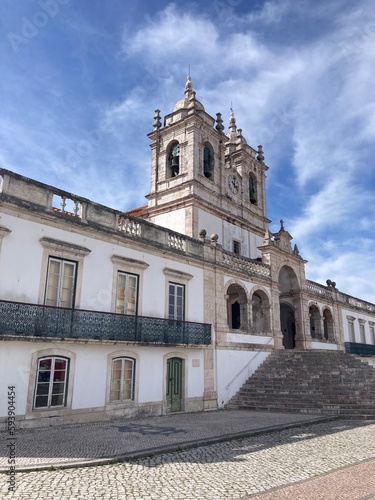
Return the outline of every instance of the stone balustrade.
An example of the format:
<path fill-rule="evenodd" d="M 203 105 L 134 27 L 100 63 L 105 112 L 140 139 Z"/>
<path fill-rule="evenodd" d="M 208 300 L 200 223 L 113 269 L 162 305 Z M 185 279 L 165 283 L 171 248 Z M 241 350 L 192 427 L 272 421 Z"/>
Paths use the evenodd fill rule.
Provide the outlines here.
<path fill-rule="evenodd" d="M 251 275 L 256 275 L 265 278 L 271 278 L 271 272 L 270 267 L 263 264 L 254 260 L 243 257 L 239 257 L 232 254 L 228 252 L 222 251 L 222 263 L 234 270 Z"/>
<path fill-rule="evenodd" d="M 315 282 L 308 280 L 306 280 L 306 291 L 311 294 L 317 295 L 322 298 L 328 299 L 332 300 L 332 290 L 325 286 Z"/>

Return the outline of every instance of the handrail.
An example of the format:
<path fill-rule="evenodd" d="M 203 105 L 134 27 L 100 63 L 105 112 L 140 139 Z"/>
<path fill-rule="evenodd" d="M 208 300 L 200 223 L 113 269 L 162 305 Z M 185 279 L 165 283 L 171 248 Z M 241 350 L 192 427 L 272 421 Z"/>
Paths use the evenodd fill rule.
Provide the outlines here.
<path fill-rule="evenodd" d="M 255 359 L 270 343 L 270 342 L 275 338 L 271 337 L 270 338 L 266 343 L 262 345 L 262 348 L 257 351 L 255 355 L 248 362 L 235 376 L 226 386 L 225 389 L 227 392 L 229 388 L 238 377 L 252 364 Z"/>

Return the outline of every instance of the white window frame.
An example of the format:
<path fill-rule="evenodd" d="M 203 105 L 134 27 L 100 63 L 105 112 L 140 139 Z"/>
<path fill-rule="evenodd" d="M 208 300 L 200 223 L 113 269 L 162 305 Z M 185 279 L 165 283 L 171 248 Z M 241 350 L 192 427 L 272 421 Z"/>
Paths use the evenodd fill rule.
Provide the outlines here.
<path fill-rule="evenodd" d="M 53 258 L 76 262 L 75 290 L 74 299 L 74 307 L 79 309 L 82 286 L 83 271 L 84 257 L 88 255 L 91 251 L 90 249 L 79 245 L 47 237 L 44 237 L 39 240 L 43 248 L 43 252 L 41 276 L 39 291 L 39 304 L 44 304 L 45 300 L 49 263 L 49 257 Z"/>
<path fill-rule="evenodd" d="M 136 359 L 131 357 L 125 356 L 120 356 L 112 358 L 111 369 L 110 396 L 110 403 L 114 403 L 130 401 L 134 401 L 135 385 Z M 123 396 L 125 379 L 124 381 L 124 373 L 126 366 L 126 362 L 131 362 L 131 368 L 132 372 L 131 381 L 131 385 L 130 392 L 131 390 L 130 398 L 124 398 Z M 113 391 L 114 393 L 113 385 L 115 381 L 114 377 L 114 373 L 115 363 L 121 361 L 121 376 L 119 380 L 120 384 L 119 390 L 120 398 L 118 399 L 113 398 Z"/>
<path fill-rule="evenodd" d="M 38 358 L 38 362 L 35 385 L 35 392 L 34 397 L 33 406 L 36 410 L 47 408 L 62 408 L 66 406 L 67 392 L 68 383 L 69 377 L 69 358 L 58 356 L 46 356 Z M 41 371 L 41 365 L 43 361 L 48 361 L 49 359 L 51 362 L 51 366 L 49 380 L 44 382 L 39 380 L 39 376 L 42 372 Z M 60 370 L 56 370 L 56 362 L 65 362 L 65 376 L 63 381 L 55 381 L 55 373 Z M 45 406 L 41 406 L 37 405 L 37 398 L 45 396 L 44 394 L 38 394 L 38 389 L 42 387 L 42 384 L 48 385 L 47 396 L 47 403 Z M 63 392 L 58 394 L 53 393 L 55 383 L 63 383 Z M 62 404 L 52 404 L 53 397 L 62 393 L 63 399 Z"/>
<path fill-rule="evenodd" d="M 120 349 L 107 355 L 107 367 L 106 390 L 106 406 L 109 410 L 114 409 L 116 410 L 120 408 L 133 408 L 137 406 L 139 390 L 139 378 L 138 373 L 140 365 L 140 357 L 138 353 L 128 350 Z M 113 361 L 120 358 L 134 359 L 133 384 L 133 399 L 121 400 L 111 400 L 112 379 Z"/>
<path fill-rule="evenodd" d="M 55 307 L 59 307 L 74 308 L 75 300 L 75 289 L 77 270 L 77 262 L 65 259 L 58 258 L 50 256 L 48 260 L 48 267 L 44 300 L 44 304 L 50 306 Z M 52 299 L 48 298 L 49 291 L 51 287 L 49 285 L 52 280 L 51 275 L 51 267 L 52 263 L 59 263 L 59 268 L 56 298 L 55 303 L 51 304 Z M 70 287 L 70 296 L 69 301 L 66 305 L 64 300 L 63 302 L 62 298 L 64 287 L 64 281 L 67 276 L 65 275 L 65 271 L 68 266 L 73 267 L 72 280 Z"/>
<path fill-rule="evenodd" d="M 139 282 L 139 275 L 122 271 L 118 271 L 117 274 L 116 299 L 116 313 L 136 316 L 138 313 L 138 304 Z M 130 282 L 133 278 L 135 280 L 134 295 L 134 308 L 133 312 L 130 308 L 129 297 L 131 293 L 131 286 Z M 119 299 L 119 294 L 122 287 L 120 287 L 120 280 L 122 277 L 125 279 L 124 288 L 124 295 L 123 299 Z M 123 300 L 123 306 L 120 308 L 118 305 L 119 300 Z"/>
<path fill-rule="evenodd" d="M 351 316 L 347 316 L 348 324 L 348 334 L 349 342 L 354 343 L 356 343 L 355 331 L 355 327 L 354 322 L 356 318 Z"/>
<path fill-rule="evenodd" d="M 142 315 L 142 297 L 144 272 L 149 266 L 149 264 L 143 261 L 115 254 L 110 257 L 113 264 L 112 294 L 112 305 L 111 310 L 113 313 L 117 313 L 118 283 L 118 279 L 119 273 L 130 275 L 137 276 L 136 315 Z M 121 314 L 126 314 L 123 311 Z"/>
<path fill-rule="evenodd" d="M 185 297 L 186 291 L 185 286 L 186 285 L 172 282 L 168 282 L 168 319 L 178 321 L 185 321 Z M 178 299 L 182 296 L 182 304 L 178 304 Z M 171 306 L 173 309 L 173 314 L 171 314 Z M 180 295 L 178 291 L 183 291 Z M 172 289 L 173 293 L 170 293 Z M 179 309 L 183 310 L 179 312 Z M 172 297 L 172 302 L 170 301 Z"/>
<path fill-rule="evenodd" d="M 169 308 L 169 284 L 179 285 L 184 287 L 184 294 L 183 298 L 184 304 L 184 319 L 181 321 L 187 321 L 189 317 L 189 304 L 188 300 L 189 296 L 189 282 L 194 276 L 186 272 L 170 268 L 164 268 L 163 271 L 166 277 L 165 288 L 165 317 L 170 319 Z"/>
<path fill-rule="evenodd" d="M 54 347 L 41 350 L 35 352 L 31 355 L 30 374 L 26 407 L 26 417 L 31 418 L 59 416 L 72 413 L 71 412 L 75 374 L 75 367 L 76 355 L 74 352 L 58 348 L 55 345 Z M 39 363 L 39 359 L 53 357 L 64 358 L 69 360 L 69 371 L 66 388 L 65 401 L 65 406 L 38 407 L 34 408 L 34 403 L 37 380 L 38 369 Z"/>
<path fill-rule="evenodd" d="M 371 322 L 369 322 L 370 338 L 370 343 L 374 345 L 375 345 L 375 323 Z"/>
<path fill-rule="evenodd" d="M 365 320 L 357 320 L 359 321 L 360 335 L 360 343 L 365 344 L 366 344 L 366 340 L 365 325 Z"/>

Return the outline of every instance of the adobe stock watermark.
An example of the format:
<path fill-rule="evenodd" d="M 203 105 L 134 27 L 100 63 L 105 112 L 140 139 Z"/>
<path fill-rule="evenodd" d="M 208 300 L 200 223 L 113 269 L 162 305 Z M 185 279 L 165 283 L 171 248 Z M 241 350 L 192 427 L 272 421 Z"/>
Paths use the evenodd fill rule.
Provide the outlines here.
<path fill-rule="evenodd" d="M 264 143 L 270 142 L 272 140 L 285 129 L 292 127 L 294 120 L 297 118 L 298 114 L 297 110 L 294 108 L 287 108 L 285 107 L 280 109 L 273 111 L 270 117 L 266 123 L 262 132 L 262 139 Z"/>
<path fill-rule="evenodd" d="M 363 28 L 358 28 L 349 40 L 341 42 L 339 45 L 344 56 L 344 57 L 349 58 L 354 54 L 357 54 L 361 52 L 370 39 L 374 37 L 375 33 L 375 18 L 373 18 L 367 22 Z"/>
<path fill-rule="evenodd" d="M 86 130 L 82 131 L 81 139 L 73 146 L 69 146 L 63 150 L 64 159 L 63 163 L 71 168 L 76 168 L 81 162 L 85 158 L 91 155 L 94 151 L 103 141 L 106 135 L 110 134 L 115 132 L 114 124 L 116 115 L 120 113 L 120 107 L 125 106 L 125 113 L 134 109 L 159 87 L 160 82 L 168 78 L 165 68 L 159 68 L 156 66 L 147 66 L 145 74 L 137 86 L 134 87 L 124 101 L 116 100 L 111 103 L 108 116 L 104 118 L 99 122 L 98 126 L 91 130 Z M 152 123 L 152 115 L 149 122 Z"/>
<path fill-rule="evenodd" d="M 9 437 L 7 438 L 8 458 L 8 463 L 9 467 L 8 472 L 9 477 L 8 480 L 8 491 L 14 492 L 16 488 L 16 480 L 15 476 L 16 472 L 16 444 L 15 429 L 16 407 L 16 400 L 15 385 L 8 385 L 8 407 L 7 426 L 7 430 Z"/>
<path fill-rule="evenodd" d="M 241 2 L 242 4 L 242 0 L 215 0 L 213 5 L 218 17 L 223 24 L 228 23 L 233 17 L 233 13 L 234 7 L 237 7 Z"/>
<path fill-rule="evenodd" d="M 40 30 L 48 24 L 51 18 L 54 18 L 60 11 L 60 5 L 67 5 L 72 0 L 39 0 L 38 4 L 41 9 L 36 11 L 30 18 L 24 17 L 21 20 L 21 27 L 18 33 L 10 32 L 6 35 L 15 54 L 19 52 L 21 47 L 27 44 L 39 34 Z"/>

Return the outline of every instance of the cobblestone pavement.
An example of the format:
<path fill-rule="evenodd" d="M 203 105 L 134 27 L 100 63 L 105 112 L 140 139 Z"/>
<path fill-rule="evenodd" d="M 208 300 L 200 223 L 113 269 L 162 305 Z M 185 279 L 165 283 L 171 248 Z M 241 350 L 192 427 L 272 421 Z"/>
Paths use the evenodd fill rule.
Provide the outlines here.
<path fill-rule="evenodd" d="M 257 431 L 319 419 L 322 416 L 313 415 L 261 412 L 238 410 L 226 411 L 217 411 L 174 414 L 152 418 L 115 420 L 107 422 L 48 427 L 35 429 L 16 430 L 16 443 L 17 467 L 22 470 L 26 468 L 47 467 L 69 464 L 73 465 L 108 462 L 104 457 L 133 457 L 153 453 L 157 450 L 174 451 L 178 447 L 186 447 L 186 443 L 210 444 L 224 435 L 244 436 Z M 0 471 L 6 469 L 9 452 L 6 447 L 8 434 L 4 432 L 0 434 Z M 42 433 L 44 439 L 38 439 Z"/>
<path fill-rule="evenodd" d="M 342 468 L 359 464 L 364 461 L 372 467 L 375 462 L 375 422 L 337 420 L 312 424 L 196 448 L 114 464 L 48 471 L 20 472 L 16 474 L 16 492 L 8 494 L 7 475 L 0 474 L 0 498 L 53 500 L 66 499 L 110 499 L 141 500 L 156 499 L 161 500 L 180 499 L 189 500 L 202 499 L 219 500 L 246 499 L 272 489 L 315 478 Z M 340 496 L 327 496 L 325 489 L 316 496 L 305 496 L 304 498 L 319 500 L 334 499 L 341 500 Z M 350 500 L 371 498 L 364 487 L 363 496 L 359 490 Z"/>

